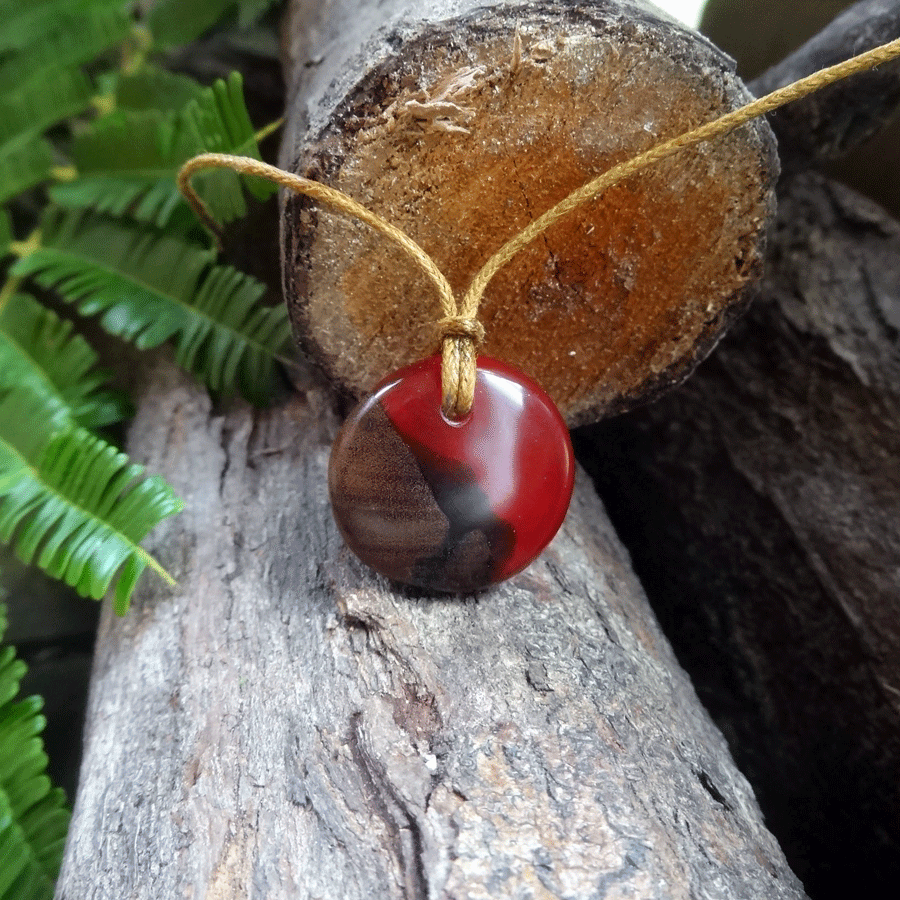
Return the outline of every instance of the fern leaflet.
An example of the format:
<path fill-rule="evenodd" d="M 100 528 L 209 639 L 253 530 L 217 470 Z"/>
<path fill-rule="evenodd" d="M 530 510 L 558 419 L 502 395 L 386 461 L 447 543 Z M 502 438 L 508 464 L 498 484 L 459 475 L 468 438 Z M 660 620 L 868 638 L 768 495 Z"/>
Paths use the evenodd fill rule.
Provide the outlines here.
<path fill-rule="evenodd" d="M 55 288 L 84 315 L 99 315 L 101 325 L 111 333 L 132 341 L 140 348 L 153 347 L 172 337 L 180 363 L 217 390 L 232 392 L 239 389 L 250 399 L 264 403 L 270 395 L 275 361 L 284 350 L 290 334 L 285 307 L 258 307 L 264 288 L 261 283 L 229 267 L 212 265 L 213 254 L 177 236 L 152 230 L 132 222 L 93 215 L 78 215 L 51 210 L 43 223 L 43 246 L 13 265 L 15 275 L 33 275 L 40 285 Z"/>
<path fill-rule="evenodd" d="M 124 397 L 115 392 L 101 389 L 108 377 L 96 369 L 97 355 L 81 335 L 74 334 L 72 324 L 61 319 L 28 295 L 19 293 L 9 298 L 0 310 L 0 393 L 17 387 L 27 390 L 40 400 L 40 418 L 56 430 L 78 425 L 93 429 L 102 427 L 121 420 L 130 414 L 130 405 Z"/>
<path fill-rule="evenodd" d="M 157 42 L 164 46 L 173 46 L 188 43 L 194 40 L 214 25 L 227 14 L 232 15 L 236 10 L 238 14 L 238 25 L 245 27 L 255 21 L 266 9 L 274 4 L 275 0 L 193 0 L 189 5 L 181 0 L 158 0 L 150 14 L 150 26 Z"/>
<path fill-rule="evenodd" d="M 138 543 L 163 519 L 181 510 L 183 504 L 159 476 L 143 477 L 144 468 L 130 462 L 125 454 L 80 427 L 68 429 L 46 440 L 47 427 L 36 426 L 35 399 L 23 391 L 12 391 L 0 400 L 0 540 L 11 543 L 20 559 L 33 563 L 77 590 L 81 595 L 101 599 L 117 576 L 114 605 L 120 615 L 126 611 L 137 579 L 148 566 L 171 584 L 172 579 Z"/>
<path fill-rule="evenodd" d="M 173 212 L 182 202 L 175 183 L 179 162 L 172 151 L 171 140 L 175 125 L 172 117 L 151 110 L 138 112 L 117 110 L 94 124 L 91 130 L 77 138 L 73 150 L 74 160 L 80 176 L 71 183 L 56 185 L 50 189 L 50 198 L 59 204 L 75 208 L 91 208 L 117 216 L 128 214 L 138 220 L 150 222 L 161 228 L 166 227 Z"/>
<path fill-rule="evenodd" d="M 33 34 L 30 42 L 0 64 L 0 94 L 11 91 L 32 77 L 35 72 L 51 69 L 57 71 L 91 61 L 100 54 L 124 39 L 131 27 L 131 20 L 120 3 L 112 6 L 93 4 L 87 8 L 67 15 L 61 14 L 49 23 L 49 27 Z"/>
<path fill-rule="evenodd" d="M 75 43 L 80 39 L 83 23 L 102 8 L 116 7 L 121 8 L 125 5 L 121 0 L 0 0 L 0 21 L 4 22 L 0 33 L 0 52 L 18 50 L 38 44 L 43 36 L 62 31 L 70 35 L 70 39 Z"/>
<path fill-rule="evenodd" d="M 49 143 L 41 137 L 34 135 L 23 135 L 0 146 L 0 204 L 5 203 L 11 198 L 28 189 L 46 178 L 53 163 L 53 151 Z"/>
<path fill-rule="evenodd" d="M 40 736 L 46 722 L 40 714 L 41 701 L 34 697 L 14 703 L 26 666 L 16 658 L 12 648 L 0 649 L 0 900 L 51 900 L 60 863 L 69 820 L 63 791 L 52 787 L 46 773 L 47 760 Z M 0 640 L 5 632 L 6 620 L 5 609 L 0 603 Z"/>
<path fill-rule="evenodd" d="M 73 183 L 55 186 L 50 195 L 59 204 L 78 208 L 92 207 L 115 215 L 126 214 L 164 228 L 175 209 L 184 205 L 175 181 L 179 167 L 192 156 L 207 151 L 260 157 L 254 133 L 244 102 L 241 76 L 233 72 L 227 82 L 219 81 L 209 88 L 194 87 L 193 95 L 178 112 L 166 112 L 155 109 L 119 109 L 101 119 L 75 141 L 73 155 L 80 177 Z M 198 178 L 196 185 L 217 220 L 227 222 L 247 214 L 240 179 L 230 172 L 215 178 Z M 126 95 L 138 102 L 147 102 L 160 86 L 148 80 L 128 80 L 124 86 Z M 247 181 L 248 188 L 262 199 L 276 189 L 256 178 Z M 188 94 L 187 79 L 181 79 L 175 89 Z"/>
<path fill-rule="evenodd" d="M 0 258 L 7 255 L 9 246 L 13 239 L 13 234 L 11 221 L 8 212 L 4 209 L 0 209 Z"/>
<path fill-rule="evenodd" d="M 39 71 L 11 91 L 0 94 L 0 146 L 22 135 L 39 134 L 56 122 L 79 113 L 89 106 L 92 94 L 92 87 L 87 77 L 78 69 L 65 70 L 52 68 Z"/>
<path fill-rule="evenodd" d="M 179 0 L 157 0 L 149 14 L 149 26 L 154 36 L 155 42 L 162 46 L 174 46 L 189 43 L 198 37 L 211 27 L 228 12 L 237 6 L 236 0 L 191 0 L 190 4 Z"/>
<path fill-rule="evenodd" d="M 198 99 L 205 89 L 201 84 L 186 76 L 160 69 L 151 65 L 147 65 L 139 71 L 121 75 L 118 80 L 115 94 L 117 107 L 121 109 L 138 110 L 151 110 L 175 113 L 180 112 L 190 100 Z"/>

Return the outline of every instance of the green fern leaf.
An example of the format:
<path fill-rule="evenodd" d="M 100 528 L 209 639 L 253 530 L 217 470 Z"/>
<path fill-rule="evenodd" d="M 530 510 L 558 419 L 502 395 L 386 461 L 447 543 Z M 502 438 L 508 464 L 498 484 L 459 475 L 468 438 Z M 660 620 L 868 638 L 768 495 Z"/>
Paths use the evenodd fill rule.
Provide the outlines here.
<path fill-rule="evenodd" d="M 239 73 L 233 72 L 226 81 L 219 80 L 199 98 L 185 107 L 180 124 L 179 143 L 186 158 L 201 152 L 214 152 L 261 158 L 254 131 L 243 97 L 243 80 Z M 214 172 L 200 173 L 192 182 L 213 216 L 223 223 L 246 215 L 246 208 L 241 190 L 241 179 L 228 169 Z M 264 179 L 247 177 L 242 182 L 257 199 L 263 200 L 277 191 L 277 187 Z"/>
<path fill-rule="evenodd" d="M 0 52 L 20 49 L 39 43 L 42 37 L 61 31 L 69 34 L 74 43 L 81 38 L 81 30 L 85 22 L 100 9 L 112 7 L 122 8 L 128 5 L 121 0 L 0 0 L 0 21 L 4 22 L 0 33 Z"/>
<path fill-rule="evenodd" d="M 265 290 L 261 283 L 230 267 L 217 265 L 209 271 L 191 300 L 191 308 L 197 314 L 175 343 L 177 361 L 187 370 L 199 374 L 212 389 L 226 393 L 233 393 L 236 387 L 249 400 L 263 406 L 271 400 L 274 363 L 286 350 L 290 339 L 290 327 L 284 306 L 265 307 L 258 304 Z"/>
<path fill-rule="evenodd" d="M 93 60 L 103 52 L 122 41 L 130 30 L 131 21 L 121 3 L 112 6 L 93 3 L 84 9 L 58 13 L 41 32 L 32 33 L 32 40 L 0 64 L 0 94 L 15 90 L 17 86 L 32 78 L 35 72 L 70 68 Z"/>
<path fill-rule="evenodd" d="M 198 99 L 206 89 L 203 85 L 189 77 L 146 64 L 140 71 L 119 77 L 116 89 L 116 104 L 119 109 L 140 110 L 154 110 L 158 112 L 178 113 L 192 100 Z"/>
<path fill-rule="evenodd" d="M 220 80 L 210 88 L 196 87 L 195 94 L 178 113 L 147 109 L 119 109 L 100 120 L 74 142 L 73 158 L 80 177 L 72 183 L 55 186 L 50 193 L 55 203 L 76 208 L 92 208 L 115 215 L 128 215 L 164 228 L 175 210 L 184 204 L 176 185 L 177 171 L 186 160 L 203 151 L 229 153 L 259 157 L 259 151 L 243 99 L 242 78 L 234 72 L 226 82 Z M 199 176 L 194 184 L 218 221 L 227 222 L 247 214 L 240 178 L 230 171 L 210 177 Z M 126 93 L 143 102 L 168 80 L 157 76 L 149 80 L 125 82 Z M 260 199 L 269 196 L 277 188 L 258 179 L 247 179 L 247 187 Z M 186 94 L 184 79 L 175 88 Z"/>
<path fill-rule="evenodd" d="M 182 503 L 159 476 L 144 477 L 143 467 L 131 463 L 125 454 L 81 428 L 67 429 L 45 442 L 47 428 L 37 424 L 35 399 L 23 391 L 13 391 L 0 400 L 0 540 L 12 544 L 20 559 L 38 566 L 76 589 L 81 595 L 101 599 L 117 576 L 114 603 L 117 613 L 126 611 L 137 579 L 148 566 L 171 584 L 172 579 L 138 543 L 164 518 L 182 510 Z"/>
<path fill-rule="evenodd" d="M 139 111 L 118 110 L 96 122 L 90 130 L 77 138 L 73 148 L 73 157 L 80 176 L 72 182 L 53 186 L 49 193 L 54 202 L 73 208 L 91 208 L 117 216 L 128 214 L 141 221 L 151 222 L 161 228 L 166 226 L 174 210 L 183 202 L 177 188 L 175 180 L 180 163 L 171 145 L 175 125 L 173 116 L 165 116 L 153 110 Z"/>
<path fill-rule="evenodd" d="M 39 285 L 54 287 L 84 315 L 99 315 L 103 328 L 146 349 L 172 337 L 179 361 L 214 389 L 230 393 L 239 389 L 251 400 L 264 403 L 270 395 L 275 362 L 287 344 L 290 332 L 284 307 L 261 307 L 257 304 L 265 290 L 261 283 L 228 267 L 212 265 L 213 254 L 177 236 L 148 229 L 131 222 L 92 215 L 80 216 L 51 211 L 43 225 L 43 246 L 13 265 L 14 275 L 34 275 Z"/>
<path fill-rule="evenodd" d="M 214 253 L 170 235 L 129 222 L 90 214 L 65 214 L 51 208 L 42 222 L 42 247 L 12 265 L 12 273 L 19 276 L 35 275 L 38 283 L 45 287 L 54 287 L 84 315 L 101 315 L 100 324 L 110 333 L 134 342 L 141 349 L 156 347 L 185 327 L 189 313 L 187 304 L 195 292 L 201 276 L 213 261 Z"/>
<path fill-rule="evenodd" d="M 0 146 L 0 203 L 4 203 L 15 196 L 37 184 L 46 178 L 53 163 L 53 152 L 49 143 L 41 137 L 33 135 L 25 135 Z"/>
<path fill-rule="evenodd" d="M 157 0 L 150 12 L 148 24 L 157 44 L 168 47 L 190 43 L 219 21 L 225 14 L 236 7 L 236 0 L 192 0 L 188 4 L 182 0 Z"/>
<path fill-rule="evenodd" d="M 87 77 L 79 69 L 43 69 L 12 90 L 0 94 L 0 147 L 22 135 L 39 134 L 58 121 L 78 114 L 89 106 L 92 94 L 92 87 Z"/>
<path fill-rule="evenodd" d="M 202 151 L 229 153 L 260 158 L 254 130 L 243 98 L 243 80 L 239 72 L 232 72 L 226 80 L 218 80 L 196 101 L 187 105 L 185 109 L 185 129 L 191 136 L 184 139 L 192 145 L 202 147 Z M 265 180 L 248 178 L 246 182 L 252 193 L 261 199 L 270 196 L 277 188 Z"/>
<path fill-rule="evenodd" d="M 101 388 L 108 376 L 96 369 L 97 355 L 82 337 L 74 333 L 72 324 L 61 319 L 28 295 L 19 293 L 9 298 L 0 310 L 0 393 L 18 387 L 29 391 L 40 400 L 40 416 L 54 431 L 78 425 L 91 429 L 103 427 L 126 418 L 130 412 L 130 404 L 122 394 Z"/>
<path fill-rule="evenodd" d="M 16 657 L 11 647 L 0 650 L 0 900 L 51 900 L 60 864 L 69 820 L 63 791 L 52 787 L 46 773 L 47 761 L 40 735 L 46 723 L 40 714 L 41 701 L 34 697 L 14 703 L 26 667 Z M 0 640 L 5 632 L 6 618 L 5 609 L 0 603 Z"/>
<path fill-rule="evenodd" d="M 4 209 L 0 209 L 0 258 L 7 255 L 9 246 L 14 238 L 11 221 L 8 212 Z"/>
<path fill-rule="evenodd" d="M 5 708 L 15 698 L 19 689 L 19 683 L 27 670 L 24 662 L 16 661 L 14 653 L 8 648 L 0 648 L 0 708 Z M 5 605 L 0 603 L 0 642 L 5 634 L 8 619 Z"/>

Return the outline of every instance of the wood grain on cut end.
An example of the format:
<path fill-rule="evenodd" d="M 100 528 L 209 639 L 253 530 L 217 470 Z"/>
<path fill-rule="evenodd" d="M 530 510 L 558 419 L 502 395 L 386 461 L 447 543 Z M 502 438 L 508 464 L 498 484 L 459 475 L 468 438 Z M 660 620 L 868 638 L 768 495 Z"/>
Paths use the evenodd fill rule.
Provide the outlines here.
<path fill-rule="evenodd" d="M 355 196 L 411 234 L 437 261 L 460 293 L 489 256 L 533 219 L 599 172 L 742 103 L 748 97 L 723 56 L 696 35 L 643 14 L 627 23 L 597 7 L 588 15 L 496 11 L 433 27 L 406 41 L 395 55 L 366 73 L 328 124 L 308 137 L 295 166 Z M 541 236 L 494 279 L 483 302 L 481 318 L 489 334 L 483 352 L 522 368 L 546 388 L 571 424 L 631 406 L 687 375 L 742 306 L 746 288 L 758 275 L 777 164 L 767 125 L 755 124 L 713 144 L 686 152 L 616 186 Z M 285 286 L 298 338 L 334 381 L 359 396 L 387 372 L 433 351 L 437 301 L 431 285 L 400 252 L 360 224 L 292 199 L 285 210 Z"/>

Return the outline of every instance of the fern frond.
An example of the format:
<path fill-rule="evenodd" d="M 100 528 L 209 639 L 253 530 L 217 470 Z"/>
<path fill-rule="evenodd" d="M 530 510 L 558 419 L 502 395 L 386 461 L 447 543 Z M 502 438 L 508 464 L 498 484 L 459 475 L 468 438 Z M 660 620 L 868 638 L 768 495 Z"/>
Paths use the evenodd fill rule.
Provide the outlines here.
<path fill-rule="evenodd" d="M 174 113 L 180 112 L 191 100 L 198 99 L 206 88 L 198 82 L 189 77 L 150 65 L 145 65 L 142 69 L 134 73 L 121 75 L 116 86 L 116 104 L 119 109 L 140 110 L 151 110 Z"/>
<path fill-rule="evenodd" d="M 17 86 L 32 78 L 35 72 L 52 69 L 56 71 L 76 66 L 93 60 L 106 50 L 122 41 L 130 30 L 131 21 L 122 4 L 104 5 L 95 3 L 69 15 L 61 14 L 51 20 L 50 27 L 32 34 L 32 41 L 17 48 L 17 52 L 0 64 L 0 94 L 15 90 Z"/>
<path fill-rule="evenodd" d="M 226 80 L 217 80 L 202 96 L 184 107 L 182 146 L 191 151 L 184 158 L 203 152 L 216 152 L 261 158 L 254 131 L 243 97 L 243 80 L 239 72 L 232 72 Z M 247 213 L 239 187 L 240 179 L 235 173 L 220 171 L 199 176 L 194 183 L 212 213 L 224 223 L 243 216 Z M 278 188 L 264 179 L 246 178 L 243 182 L 254 197 L 262 200 L 272 195 Z M 220 177 L 224 174 L 232 176 L 234 180 Z"/>
<path fill-rule="evenodd" d="M 30 296 L 20 293 L 9 298 L 0 310 L 0 394 L 16 387 L 27 390 L 40 400 L 40 416 L 54 431 L 79 425 L 93 430 L 127 418 L 131 406 L 124 396 L 102 387 L 108 379 L 105 374 L 96 369 L 97 355 L 83 337 L 74 333 L 72 324 L 61 319 Z"/>
<path fill-rule="evenodd" d="M 12 648 L 0 649 L 0 900 L 51 900 L 59 868 L 69 819 L 63 792 L 52 787 L 46 774 L 47 760 L 40 735 L 46 723 L 40 714 L 41 701 L 34 697 L 14 703 L 26 666 L 16 658 Z M 0 603 L 0 640 L 5 632 L 5 609 Z"/>
<path fill-rule="evenodd" d="M 49 192 L 51 199 L 58 204 L 74 208 L 91 208 L 116 216 L 128 214 L 139 221 L 148 221 L 161 228 L 167 225 L 173 211 L 183 202 L 174 181 L 180 162 L 174 156 L 171 140 L 174 125 L 173 116 L 164 117 L 156 111 L 135 111 L 117 110 L 94 124 L 90 130 L 76 138 L 72 154 L 80 176 L 72 182 L 53 186 Z"/>
<path fill-rule="evenodd" d="M 92 94 L 92 87 L 86 75 L 77 69 L 51 69 L 40 70 L 13 90 L 0 94 L 0 146 L 21 136 L 39 134 L 55 123 L 79 113 L 89 106 Z"/>
<path fill-rule="evenodd" d="M 182 0 L 157 0 L 149 14 L 148 23 L 156 44 L 167 47 L 190 43 L 219 21 L 228 12 L 236 8 L 236 0 L 192 0 L 188 4 Z"/>
<path fill-rule="evenodd" d="M 152 230 L 132 222 L 93 215 L 80 216 L 55 212 L 44 219 L 42 247 L 12 266 L 16 276 L 33 275 L 41 286 L 55 287 L 66 300 L 74 304 L 83 315 L 99 315 L 101 325 L 112 334 L 131 340 L 141 348 L 153 347 L 172 337 L 179 360 L 212 388 L 229 392 L 239 389 L 252 400 L 264 402 L 270 394 L 275 361 L 289 340 L 289 328 L 284 307 L 258 307 L 264 289 L 261 283 L 228 267 L 212 265 L 212 253 L 173 235 Z"/>
<path fill-rule="evenodd" d="M 81 36 L 81 25 L 98 10 L 111 7 L 122 8 L 125 4 L 120 0 L 0 0 L 0 21 L 4 22 L 0 33 L 0 52 L 21 49 L 39 42 L 44 35 L 49 35 L 61 30 L 69 34 L 74 42 Z"/>
<path fill-rule="evenodd" d="M 214 254 L 171 235 L 129 222 L 91 214 L 67 214 L 51 208 L 42 222 L 42 247 L 13 264 L 11 271 L 18 276 L 34 275 L 38 283 L 45 287 L 54 287 L 84 315 L 100 315 L 100 324 L 110 333 L 134 342 L 141 350 L 157 346 L 185 327 L 188 314 L 186 298 L 193 296 L 201 276 L 214 259 Z"/>
<path fill-rule="evenodd" d="M 243 80 L 241 74 L 235 71 L 230 74 L 226 80 L 219 79 L 193 104 L 188 104 L 185 110 L 187 118 L 195 131 L 197 141 L 202 143 L 204 152 L 226 152 L 259 158 L 259 150 L 256 143 L 255 134 L 243 96 Z M 264 198 L 277 189 L 268 182 L 248 179 L 248 185 L 254 186 L 258 196 Z"/>
<path fill-rule="evenodd" d="M 230 267 L 217 265 L 209 271 L 191 300 L 192 309 L 197 313 L 190 325 L 175 341 L 176 359 L 186 370 L 199 374 L 212 389 L 232 394 L 236 386 L 247 399 L 263 406 L 271 400 L 274 363 L 286 350 L 290 339 L 290 327 L 284 306 L 266 307 L 258 305 L 265 289 L 260 282 Z"/>
<path fill-rule="evenodd" d="M 74 142 L 73 157 L 80 176 L 75 182 L 53 187 L 50 195 L 55 202 L 74 208 L 92 208 L 115 215 L 127 214 L 165 228 L 173 211 L 184 203 L 176 186 L 177 173 L 184 161 L 201 152 L 220 152 L 259 157 L 259 152 L 244 102 L 241 76 L 234 72 L 227 81 L 217 81 L 210 89 L 197 86 L 193 96 L 177 114 L 151 109 L 119 109 L 98 121 Z M 229 171 L 196 183 L 202 197 L 219 221 L 227 222 L 247 214 L 240 179 Z M 149 94 L 167 80 L 156 76 L 155 80 L 125 81 L 125 92 L 140 101 L 150 100 Z M 260 198 L 268 197 L 276 188 L 256 179 L 247 181 L 247 187 Z M 178 83 L 182 96 L 188 92 L 187 84 Z"/>
<path fill-rule="evenodd" d="M 14 237 L 12 228 L 12 224 L 8 212 L 4 209 L 0 209 L 0 258 L 7 255 L 9 246 Z"/>
<path fill-rule="evenodd" d="M 24 135 L 0 146 L 0 204 L 4 203 L 46 178 L 53 163 L 53 152 L 49 143 L 41 137 L 34 135 Z"/>
<path fill-rule="evenodd" d="M 171 584 L 172 579 L 138 543 L 163 519 L 181 510 L 183 504 L 159 476 L 144 477 L 144 467 L 131 463 L 126 455 L 82 428 L 67 429 L 43 443 L 45 429 L 35 426 L 35 402 L 25 391 L 12 391 L 0 400 L 0 540 L 11 543 L 20 559 L 37 564 L 52 576 L 66 582 L 84 596 L 100 599 L 117 577 L 114 603 L 117 613 L 126 611 L 137 579 L 148 566 Z"/>

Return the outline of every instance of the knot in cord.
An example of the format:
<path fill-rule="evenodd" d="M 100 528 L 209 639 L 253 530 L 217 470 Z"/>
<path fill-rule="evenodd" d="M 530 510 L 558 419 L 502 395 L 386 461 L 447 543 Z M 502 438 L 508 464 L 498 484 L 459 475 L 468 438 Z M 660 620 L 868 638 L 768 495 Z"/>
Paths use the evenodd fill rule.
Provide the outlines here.
<path fill-rule="evenodd" d="M 441 337 L 441 408 L 448 419 L 463 419 L 471 412 L 475 397 L 475 380 L 478 375 L 476 348 L 484 342 L 484 326 L 474 316 L 456 315 L 446 316 L 438 322 L 438 333 Z"/>
<path fill-rule="evenodd" d="M 441 374 L 442 394 L 442 410 L 447 419 L 460 420 L 469 414 L 473 406 L 475 385 L 477 376 L 477 357 L 476 348 L 485 340 L 485 329 L 475 317 L 461 314 L 447 315 L 438 322 L 438 331 L 441 338 L 442 366 Z"/>
<path fill-rule="evenodd" d="M 437 324 L 438 334 L 442 340 L 449 338 L 470 338 L 478 347 L 485 341 L 485 329 L 477 319 L 461 315 L 443 317 Z"/>

